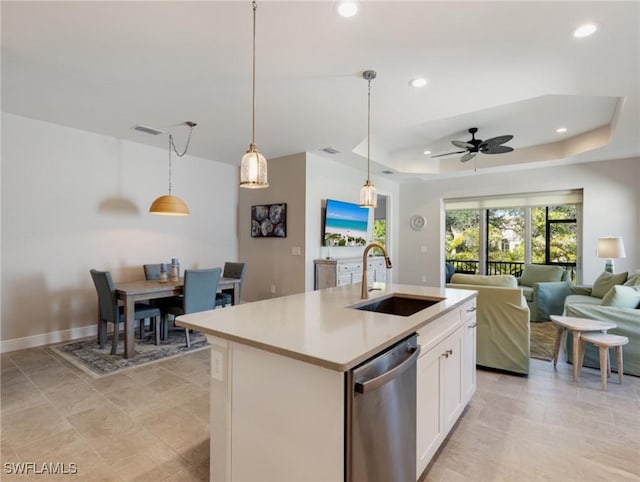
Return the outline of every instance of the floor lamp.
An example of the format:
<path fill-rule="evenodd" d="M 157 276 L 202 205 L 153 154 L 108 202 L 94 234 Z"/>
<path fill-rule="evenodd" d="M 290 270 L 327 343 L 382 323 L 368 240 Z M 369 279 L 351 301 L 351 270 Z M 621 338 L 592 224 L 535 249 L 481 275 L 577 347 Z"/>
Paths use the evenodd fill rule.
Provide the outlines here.
<path fill-rule="evenodd" d="M 615 236 L 609 237 L 602 237 L 598 239 L 597 250 L 597 257 L 602 258 L 606 258 L 605 267 L 605 271 L 612 273 L 614 273 L 614 259 L 619 258 L 625 258 L 626 255 L 622 238 Z"/>

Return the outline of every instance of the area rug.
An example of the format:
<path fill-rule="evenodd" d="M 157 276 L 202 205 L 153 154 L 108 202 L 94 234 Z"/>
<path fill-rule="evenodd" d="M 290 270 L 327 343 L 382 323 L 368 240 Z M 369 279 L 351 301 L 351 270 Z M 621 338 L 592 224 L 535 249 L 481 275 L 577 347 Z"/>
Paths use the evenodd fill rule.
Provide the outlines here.
<path fill-rule="evenodd" d="M 176 330 L 169 333 L 167 340 L 161 341 L 161 345 L 155 345 L 155 336 L 147 336 L 141 341 L 136 330 L 135 349 L 136 353 L 134 357 L 127 359 L 123 358 L 124 344 L 121 335 L 116 355 L 111 355 L 111 342 L 110 338 L 104 348 L 100 349 L 95 336 L 90 338 L 66 343 L 49 347 L 55 352 L 82 370 L 96 377 L 119 373 L 127 369 L 133 368 L 204 349 L 208 347 L 206 336 L 198 332 L 190 332 L 190 348 L 186 347 L 184 332 L 180 330 Z"/>
<path fill-rule="evenodd" d="M 543 360 L 552 360 L 554 351 L 557 329 L 554 323 L 550 321 L 545 322 L 530 322 L 530 357 Z"/>

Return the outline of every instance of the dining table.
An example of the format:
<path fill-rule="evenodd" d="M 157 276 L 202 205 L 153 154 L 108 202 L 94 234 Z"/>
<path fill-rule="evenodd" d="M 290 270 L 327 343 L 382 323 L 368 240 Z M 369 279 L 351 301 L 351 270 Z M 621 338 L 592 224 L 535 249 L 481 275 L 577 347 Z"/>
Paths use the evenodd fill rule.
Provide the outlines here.
<path fill-rule="evenodd" d="M 140 280 L 116 283 L 115 284 L 116 297 L 124 302 L 124 358 L 132 358 L 135 354 L 135 339 L 134 335 L 135 331 L 135 302 L 139 301 L 164 298 L 183 294 L 184 279 L 163 281 L 157 280 Z M 218 284 L 218 289 L 229 289 L 233 291 L 233 298 L 232 304 L 235 305 L 239 303 L 240 286 L 241 280 L 237 278 L 220 277 Z"/>

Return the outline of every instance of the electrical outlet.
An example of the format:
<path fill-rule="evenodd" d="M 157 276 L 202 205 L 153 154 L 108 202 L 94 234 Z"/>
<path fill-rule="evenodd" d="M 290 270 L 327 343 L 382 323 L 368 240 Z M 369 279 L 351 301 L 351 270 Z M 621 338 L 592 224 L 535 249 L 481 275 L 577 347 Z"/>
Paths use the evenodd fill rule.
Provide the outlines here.
<path fill-rule="evenodd" d="M 292 247 L 291 250 L 291 254 L 295 256 L 300 256 L 301 254 L 301 247 Z"/>
<path fill-rule="evenodd" d="M 424 283 L 426 283 L 427 279 L 426 275 L 422 275 L 421 277 L 421 281 Z"/>
<path fill-rule="evenodd" d="M 427 246 L 423 245 L 420 248 L 421 253 L 427 253 Z"/>
<path fill-rule="evenodd" d="M 220 382 L 224 381 L 224 355 L 222 352 L 212 349 L 211 352 L 211 378 Z"/>
<path fill-rule="evenodd" d="M 273 294 L 277 293 L 276 292 L 276 286 L 275 284 L 271 284 L 270 291 Z"/>

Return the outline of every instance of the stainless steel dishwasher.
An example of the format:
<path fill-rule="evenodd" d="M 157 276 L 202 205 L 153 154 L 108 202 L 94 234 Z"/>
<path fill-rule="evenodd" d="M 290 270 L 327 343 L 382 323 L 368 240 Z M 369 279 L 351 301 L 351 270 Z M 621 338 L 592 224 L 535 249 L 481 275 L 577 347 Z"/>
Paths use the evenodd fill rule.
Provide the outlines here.
<path fill-rule="evenodd" d="M 345 479 L 349 482 L 416 482 L 416 362 L 420 349 L 417 343 L 417 336 L 414 334 L 350 371 L 347 376 L 346 453 Z"/>

